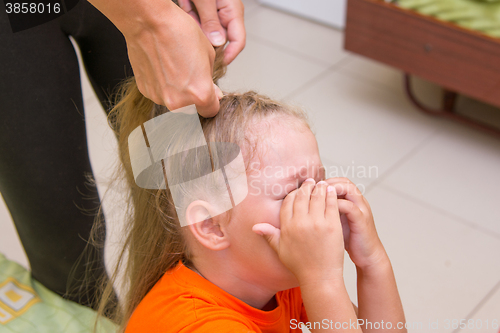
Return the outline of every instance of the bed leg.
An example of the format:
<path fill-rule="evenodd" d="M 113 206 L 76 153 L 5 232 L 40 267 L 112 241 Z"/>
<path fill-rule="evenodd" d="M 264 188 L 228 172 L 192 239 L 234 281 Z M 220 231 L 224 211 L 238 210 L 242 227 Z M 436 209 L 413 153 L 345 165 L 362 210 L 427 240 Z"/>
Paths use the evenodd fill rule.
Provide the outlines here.
<path fill-rule="evenodd" d="M 442 111 L 450 113 L 454 113 L 456 100 L 458 94 L 455 92 L 445 89 L 443 89 L 442 100 Z"/>
<path fill-rule="evenodd" d="M 417 108 L 425 113 L 436 116 L 444 117 L 461 123 L 481 131 L 500 138 L 500 129 L 460 115 L 454 112 L 457 93 L 448 90 L 444 90 L 443 95 L 443 99 L 441 109 L 432 109 L 422 104 L 413 93 L 411 82 L 411 75 L 405 72 L 404 77 L 405 90 L 407 95 L 410 100 Z"/>

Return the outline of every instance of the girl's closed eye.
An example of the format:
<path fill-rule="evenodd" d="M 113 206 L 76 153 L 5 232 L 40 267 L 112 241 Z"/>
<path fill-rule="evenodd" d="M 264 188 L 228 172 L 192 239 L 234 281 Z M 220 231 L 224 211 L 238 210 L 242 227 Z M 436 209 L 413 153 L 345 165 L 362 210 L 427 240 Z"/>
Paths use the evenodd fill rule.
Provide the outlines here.
<path fill-rule="evenodd" d="M 296 186 L 295 186 L 291 188 L 290 189 L 286 187 L 286 189 L 285 187 L 286 193 L 280 200 L 284 200 L 288 195 L 289 194 L 294 191 L 301 187 L 303 182 L 303 181 L 299 183 L 297 180 Z"/>
<path fill-rule="evenodd" d="M 299 187 L 293 187 L 295 188 L 287 189 L 286 190 L 286 191 L 284 195 L 285 196 L 283 196 L 278 200 L 284 200 L 288 195 L 289 194 L 297 189 Z"/>
<path fill-rule="evenodd" d="M 294 190 L 296 189 L 293 189 L 293 190 L 285 194 L 280 200 L 284 200 L 288 195 L 288 194 Z"/>

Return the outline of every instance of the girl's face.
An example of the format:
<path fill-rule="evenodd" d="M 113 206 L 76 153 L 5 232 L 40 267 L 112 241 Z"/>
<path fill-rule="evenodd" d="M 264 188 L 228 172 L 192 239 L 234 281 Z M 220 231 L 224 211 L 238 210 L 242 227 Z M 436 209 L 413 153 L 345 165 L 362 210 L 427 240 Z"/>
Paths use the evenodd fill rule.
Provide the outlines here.
<path fill-rule="evenodd" d="M 228 234 L 231 240 L 231 252 L 234 257 L 233 263 L 237 263 L 237 271 L 248 282 L 261 286 L 274 292 L 298 286 L 296 278 L 281 262 L 276 253 L 262 236 L 255 234 L 252 230 L 252 226 L 258 223 L 268 223 L 280 229 L 280 210 L 284 197 L 291 191 L 299 187 L 306 178 L 313 178 L 317 181 L 324 179 L 324 174 L 315 137 L 311 131 L 297 120 L 293 119 L 293 123 L 273 120 L 269 124 L 269 130 L 262 132 L 258 140 L 260 158 L 256 158 L 250 163 L 250 167 L 247 172 L 248 194 L 244 201 L 234 208 L 231 221 L 228 225 Z"/>

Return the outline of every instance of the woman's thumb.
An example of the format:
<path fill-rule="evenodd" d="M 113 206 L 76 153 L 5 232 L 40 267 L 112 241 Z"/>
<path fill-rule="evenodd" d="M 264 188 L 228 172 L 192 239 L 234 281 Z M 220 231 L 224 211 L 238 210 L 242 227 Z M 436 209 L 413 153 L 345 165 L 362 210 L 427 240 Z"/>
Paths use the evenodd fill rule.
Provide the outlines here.
<path fill-rule="evenodd" d="M 253 226 L 252 229 L 254 232 L 264 237 L 268 242 L 273 249 L 278 253 L 279 247 L 280 231 L 281 230 L 268 223 L 258 223 Z"/>

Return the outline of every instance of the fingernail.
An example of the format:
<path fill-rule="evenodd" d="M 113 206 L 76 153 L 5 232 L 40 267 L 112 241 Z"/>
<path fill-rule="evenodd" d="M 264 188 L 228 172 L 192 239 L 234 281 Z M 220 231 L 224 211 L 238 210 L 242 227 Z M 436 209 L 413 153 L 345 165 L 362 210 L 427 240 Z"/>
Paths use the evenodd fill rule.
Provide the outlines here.
<path fill-rule="evenodd" d="M 316 184 L 318 185 L 320 184 L 323 185 L 327 185 L 328 183 L 324 181 L 320 181 Z"/>
<path fill-rule="evenodd" d="M 224 44 L 225 43 L 225 39 L 220 32 L 216 31 L 214 31 L 209 34 L 211 42 L 214 46 L 220 46 Z"/>
<path fill-rule="evenodd" d="M 327 192 L 329 192 L 334 191 L 334 187 L 332 186 L 328 186 L 327 188 Z"/>
<path fill-rule="evenodd" d="M 306 182 L 314 182 L 316 181 L 312 178 L 309 178 L 304 181 Z"/>

